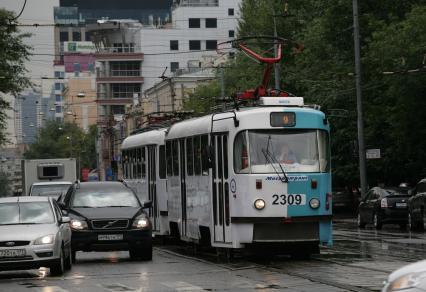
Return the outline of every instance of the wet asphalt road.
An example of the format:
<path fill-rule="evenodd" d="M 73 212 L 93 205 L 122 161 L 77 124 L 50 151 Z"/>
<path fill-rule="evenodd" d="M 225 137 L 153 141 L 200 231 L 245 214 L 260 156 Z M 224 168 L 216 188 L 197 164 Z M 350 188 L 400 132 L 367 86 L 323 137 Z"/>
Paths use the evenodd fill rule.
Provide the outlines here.
<path fill-rule="evenodd" d="M 420 232 L 415 233 L 402 230 L 396 225 L 384 226 L 382 231 L 376 231 L 371 226 L 361 230 L 356 228 L 355 219 L 336 219 L 334 226 L 334 248 L 322 248 L 321 255 L 314 256 L 309 260 L 294 260 L 284 256 L 257 257 L 253 255 L 237 254 L 230 260 L 223 256 L 218 256 L 210 251 L 199 251 L 195 255 L 193 247 L 178 245 L 156 245 L 152 262 L 135 262 L 130 260 L 127 252 L 90 253 L 77 253 L 77 265 L 62 277 L 50 277 L 47 269 L 13 272 L 0 272 L 0 292 L 22 292 L 109 291 L 376 291 L 381 289 L 383 282 L 389 273 L 405 264 L 426 258 L 426 233 Z"/>

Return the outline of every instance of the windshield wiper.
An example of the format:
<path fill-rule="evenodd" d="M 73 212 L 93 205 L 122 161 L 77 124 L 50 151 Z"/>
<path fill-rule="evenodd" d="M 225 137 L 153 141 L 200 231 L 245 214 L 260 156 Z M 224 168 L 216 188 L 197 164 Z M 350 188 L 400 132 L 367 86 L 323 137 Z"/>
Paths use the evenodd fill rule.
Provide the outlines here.
<path fill-rule="evenodd" d="M 262 148 L 261 150 L 267 161 L 272 167 L 279 178 L 281 182 L 286 183 L 288 182 L 288 178 L 284 170 L 279 162 L 266 150 Z M 274 163 L 278 164 L 280 168 L 283 175 L 282 177 L 279 172 L 276 168 L 274 164 Z"/>

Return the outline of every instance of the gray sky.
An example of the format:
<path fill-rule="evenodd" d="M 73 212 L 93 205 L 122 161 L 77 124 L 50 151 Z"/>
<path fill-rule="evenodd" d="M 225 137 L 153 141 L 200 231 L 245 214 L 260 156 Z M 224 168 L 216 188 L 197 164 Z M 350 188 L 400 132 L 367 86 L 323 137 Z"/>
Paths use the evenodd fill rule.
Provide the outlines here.
<path fill-rule="evenodd" d="M 19 23 L 28 24 L 32 24 L 37 23 L 42 24 L 53 23 L 53 7 L 59 5 L 59 0 L 27 0 L 25 8 L 18 20 Z M 34 47 L 33 54 L 54 54 L 53 39 L 53 27 L 21 27 L 22 32 L 28 32 L 33 34 L 33 36 L 25 42 Z M 36 55 L 31 57 L 31 61 L 27 63 L 27 68 L 31 77 L 33 82 L 37 84 L 41 83 L 41 76 L 53 77 L 53 56 L 44 56 Z M 25 2 L 24 0 L 0 0 L 0 7 L 9 10 L 15 11 L 16 14 L 20 12 Z"/>

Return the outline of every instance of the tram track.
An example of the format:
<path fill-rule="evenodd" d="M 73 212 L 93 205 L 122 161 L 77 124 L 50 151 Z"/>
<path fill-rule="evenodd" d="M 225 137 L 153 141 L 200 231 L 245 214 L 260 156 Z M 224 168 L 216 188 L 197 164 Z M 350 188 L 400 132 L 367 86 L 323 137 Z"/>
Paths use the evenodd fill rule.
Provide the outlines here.
<path fill-rule="evenodd" d="M 275 263 L 269 263 L 254 261 L 256 260 L 238 258 L 233 260 L 228 260 L 228 262 L 218 262 L 219 259 L 217 254 L 206 252 L 198 252 L 193 255 L 184 254 L 185 249 L 180 249 L 180 251 L 174 251 L 167 248 L 156 247 L 157 251 L 162 252 L 192 260 L 221 267 L 230 271 L 234 271 L 256 269 L 261 269 L 272 272 L 291 276 L 311 281 L 317 283 L 330 286 L 348 291 L 363 292 L 372 291 L 376 291 L 379 289 L 370 289 L 366 287 L 356 286 L 335 281 L 314 275 L 310 275 L 306 272 L 294 270 L 290 271 Z M 358 267 L 344 264 L 337 262 L 318 259 L 313 258 L 309 261 L 323 262 L 327 262 L 344 266 L 354 269 L 368 270 L 374 272 L 389 273 L 387 271 L 371 268 Z M 295 261 L 291 261 L 292 263 L 296 263 Z"/>

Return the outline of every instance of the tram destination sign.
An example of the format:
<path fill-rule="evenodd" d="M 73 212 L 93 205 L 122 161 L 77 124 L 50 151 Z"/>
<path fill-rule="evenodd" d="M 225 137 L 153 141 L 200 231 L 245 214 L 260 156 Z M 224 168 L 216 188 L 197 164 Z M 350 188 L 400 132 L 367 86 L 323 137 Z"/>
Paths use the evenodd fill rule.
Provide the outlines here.
<path fill-rule="evenodd" d="M 272 112 L 270 115 L 270 123 L 272 127 L 294 127 L 296 123 L 296 117 L 294 112 Z"/>

